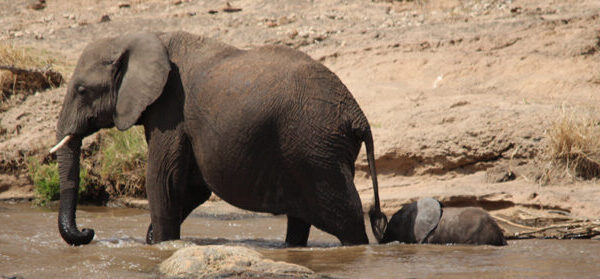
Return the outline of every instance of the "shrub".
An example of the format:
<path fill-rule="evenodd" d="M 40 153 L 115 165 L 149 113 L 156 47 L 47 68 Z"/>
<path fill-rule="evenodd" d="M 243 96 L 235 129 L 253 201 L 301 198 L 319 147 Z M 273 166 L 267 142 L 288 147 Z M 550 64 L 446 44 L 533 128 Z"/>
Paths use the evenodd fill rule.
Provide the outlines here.
<path fill-rule="evenodd" d="M 580 112 L 563 108 L 561 115 L 548 132 L 548 145 L 546 153 L 551 161 L 551 168 L 555 168 L 564 169 L 567 174 L 577 178 L 588 179 L 600 177 L 600 137 L 600 123 L 588 115 Z"/>
<path fill-rule="evenodd" d="M 61 64 L 54 54 L 48 52 L 43 50 L 37 50 L 29 48 L 17 47 L 13 45 L 9 44 L 2 43 L 0 46 L 0 64 L 5 65 L 10 65 L 22 68 L 39 68 L 51 66 L 57 64 Z"/>
<path fill-rule="evenodd" d="M 0 101 L 4 101 L 10 96 L 17 93 L 30 93 L 51 87 L 55 87 L 59 85 L 63 82 L 63 78 L 60 72 L 65 72 L 69 71 L 64 59 L 57 59 L 60 55 L 41 50 L 18 47 L 8 44 L 0 43 Z"/>
<path fill-rule="evenodd" d="M 100 178 L 112 187 L 106 190 L 113 196 L 120 196 L 145 197 L 145 190 L 144 186 L 145 180 L 145 164 L 147 157 L 147 145 L 145 140 L 144 131 L 141 126 L 136 126 L 124 132 L 122 132 L 114 128 L 109 130 L 102 136 L 100 144 L 100 156 L 99 160 L 100 166 Z"/>
<path fill-rule="evenodd" d="M 110 195 L 114 198 L 122 196 L 139 197 L 145 197 L 145 164 L 147 155 L 147 147 L 142 127 L 137 126 L 124 132 L 119 131 L 115 128 L 101 132 L 97 146 L 92 150 L 82 151 L 84 158 L 81 162 L 80 169 L 80 186 L 79 193 L 80 201 L 101 204 L 107 201 Z M 33 182 L 37 195 L 36 204 L 44 205 L 51 201 L 59 199 L 60 186 L 58 170 L 58 166 L 56 162 L 44 164 L 38 158 L 30 157 L 27 162 L 29 176 Z"/>
<path fill-rule="evenodd" d="M 44 205 L 51 201 L 58 200 L 60 196 L 60 185 L 58 169 L 58 165 L 55 161 L 48 164 L 42 164 L 38 158 L 30 157 L 27 163 L 29 176 L 35 187 L 35 191 L 37 195 L 36 203 L 40 205 Z M 85 194 L 90 184 L 90 180 L 86 168 L 81 167 L 80 170 L 80 178 L 79 195 Z"/>

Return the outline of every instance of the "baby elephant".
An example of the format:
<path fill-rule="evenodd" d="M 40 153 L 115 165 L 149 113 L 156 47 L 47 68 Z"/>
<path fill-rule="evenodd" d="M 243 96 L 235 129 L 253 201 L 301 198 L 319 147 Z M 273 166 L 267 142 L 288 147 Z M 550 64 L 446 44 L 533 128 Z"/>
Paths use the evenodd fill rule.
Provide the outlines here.
<path fill-rule="evenodd" d="M 398 241 L 406 243 L 431 243 L 442 244 L 447 243 L 485 245 L 506 245 L 502 231 L 494 220 L 487 212 L 480 208 L 471 207 L 461 208 L 442 208 L 441 204 L 436 200 L 431 198 L 425 198 L 405 206 L 393 215 L 387 226 L 381 243 L 386 243 L 394 241 Z"/>

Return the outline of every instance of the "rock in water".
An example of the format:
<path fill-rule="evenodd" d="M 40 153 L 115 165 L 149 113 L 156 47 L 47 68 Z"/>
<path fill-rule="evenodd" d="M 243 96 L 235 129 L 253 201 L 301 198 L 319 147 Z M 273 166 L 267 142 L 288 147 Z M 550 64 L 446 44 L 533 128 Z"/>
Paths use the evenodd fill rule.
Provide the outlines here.
<path fill-rule="evenodd" d="M 160 271 L 170 277 L 181 278 L 247 278 L 251 277 L 262 278 L 320 278 L 313 271 L 305 267 L 293 264 L 282 262 L 276 262 L 268 259 L 264 259 L 260 253 L 254 250 L 243 247 L 212 245 L 207 246 L 196 246 L 184 248 L 177 251 L 169 258 L 160 264 Z"/>

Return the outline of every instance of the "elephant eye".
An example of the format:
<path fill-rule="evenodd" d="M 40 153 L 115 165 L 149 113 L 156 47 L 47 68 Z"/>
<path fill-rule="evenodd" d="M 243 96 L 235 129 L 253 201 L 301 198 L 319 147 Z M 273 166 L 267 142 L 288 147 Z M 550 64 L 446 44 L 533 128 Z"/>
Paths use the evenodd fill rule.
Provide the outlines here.
<path fill-rule="evenodd" d="M 78 86 L 77 88 L 77 92 L 80 94 L 83 94 L 85 92 L 86 88 L 82 86 Z"/>

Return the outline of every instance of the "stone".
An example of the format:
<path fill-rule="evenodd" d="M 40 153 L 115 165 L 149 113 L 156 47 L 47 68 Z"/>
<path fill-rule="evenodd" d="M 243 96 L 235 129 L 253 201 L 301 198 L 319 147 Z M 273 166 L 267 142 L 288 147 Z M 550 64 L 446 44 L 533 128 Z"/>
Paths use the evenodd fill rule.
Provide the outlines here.
<path fill-rule="evenodd" d="M 293 39 L 297 37 L 298 35 L 298 31 L 295 29 L 287 33 L 288 37 L 291 39 Z"/>
<path fill-rule="evenodd" d="M 36 0 L 36 1 L 29 2 L 31 3 L 27 6 L 30 9 L 37 10 L 41 10 L 45 8 L 46 6 L 46 1 L 44 0 Z"/>
<path fill-rule="evenodd" d="M 180 249 L 174 253 L 171 257 L 161 263 L 159 267 L 160 272 L 171 278 L 248 278 L 252 277 L 261 278 L 322 278 L 306 267 L 293 264 L 265 259 L 259 252 L 245 247 L 235 246 L 207 245 L 209 246 L 193 246 Z"/>
<path fill-rule="evenodd" d="M 511 181 L 516 179 L 516 175 L 510 168 L 503 166 L 494 166 L 496 167 L 488 168 L 486 171 L 486 182 L 491 183 L 499 183 Z"/>
<path fill-rule="evenodd" d="M 111 19 L 109 15 L 105 14 L 103 15 L 102 16 L 99 22 L 102 23 L 111 21 Z"/>
<path fill-rule="evenodd" d="M 224 8 L 222 10 L 225 12 L 230 13 L 242 11 L 242 8 L 232 6 L 229 2 L 226 2 L 226 4 Z"/>

